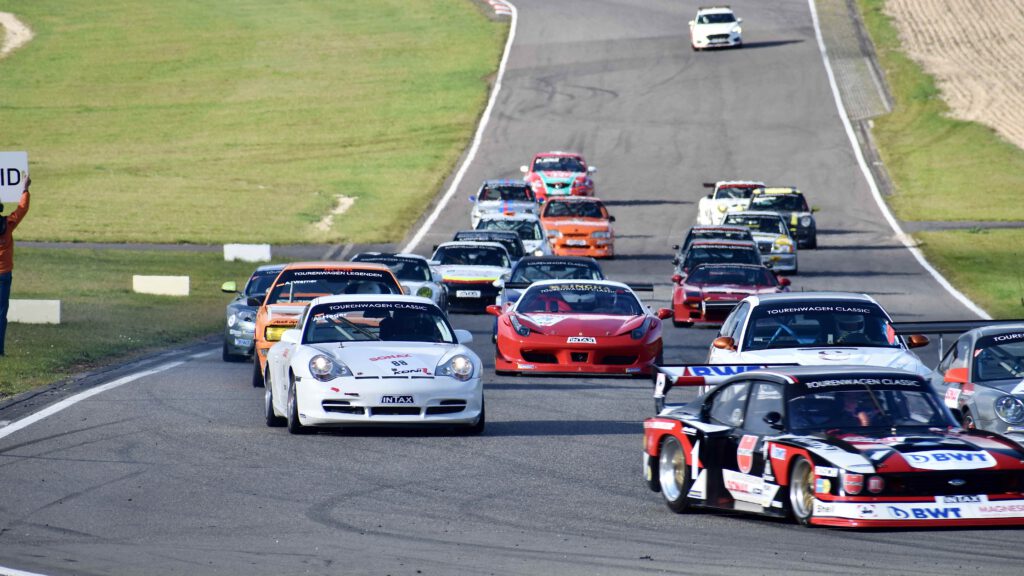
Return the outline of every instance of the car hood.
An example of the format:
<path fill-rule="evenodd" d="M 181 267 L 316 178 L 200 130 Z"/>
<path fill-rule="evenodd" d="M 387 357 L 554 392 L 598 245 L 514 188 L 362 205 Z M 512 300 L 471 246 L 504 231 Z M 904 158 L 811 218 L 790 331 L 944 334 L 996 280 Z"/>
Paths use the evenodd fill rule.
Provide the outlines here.
<path fill-rule="evenodd" d="M 457 344 L 440 344 L 415 342 L 369 341 L 309 345 L 310 347 L 343 363 L 351 370 L 354 376 L 405 376 L 434 375 L 437 366 L 443 358 L 455 349 L 461 347 Z"/>
<path fill-rule="evenodd" d="M 688 291 L 696 291 L 700 292 L 702 296 L 711 297 L 720 297 L 730 295 L 735 295 L 740 298 L 754 294 L 775 292 L 773 288 L 744 285 L 711 285 L 697 286 L 687 285 L 684 289 Z"/>
<path fill-rule="evenodd" d="M 435 267 L 442 276 L 444 281 L 477 281 L 494 280 L 502 276 L 504 273 L 509 272 L 509 268 L 490 266 L 443 265 Z"/>
<path fill-rule="evenodd" d="M 590 336 L 599 337 L 614 336 L 637 327 L 642 323 L 644 316 L 629 316 L 590 314 L 558 314 L 536 313 L 523 314 L 519 313 L 519 317 L 525 319 L 527 323 L 532 324 L 531 328 L 539 328 L 542 334 L 550 336 Z"/>
<path fill-rule="evenodd" d="M 492 212 L 498 212 L 502 213 L 515 212 L 524 212 L 533 213 L 537 211 L 537 203 L 526 201 L 506 201 L 497 200 L 493 201 L 479 201 L 475 204 L 477 213 Z"/>
<path fill-rule="evenodd" d="M 727 23 L 703 24 L 695 25 L 693 29 L 696 35 L 728 34 L 733 29 L 740 25 L 736 22 L 729 22 Z"/>
<path fill-rule="evenodd" d="M 585 174 L 581 172 L 557 171 L 541 171 L 537 173 L 545 183 L 564 182 L 570 182 Z"/>
<path fill-rule="evenodd" d="M 923 375 L 929 375 L 931 371 L 916 355 L 907 350 L 896 348 L 866 347 L 847 347 L 837 346 L 831 347 L 786 348 L 742 352 L 738 361 L 762 364 L 790 364 L 795 363 L 801 365 L 856 365 L 885 367 L 904 370 Z"/>

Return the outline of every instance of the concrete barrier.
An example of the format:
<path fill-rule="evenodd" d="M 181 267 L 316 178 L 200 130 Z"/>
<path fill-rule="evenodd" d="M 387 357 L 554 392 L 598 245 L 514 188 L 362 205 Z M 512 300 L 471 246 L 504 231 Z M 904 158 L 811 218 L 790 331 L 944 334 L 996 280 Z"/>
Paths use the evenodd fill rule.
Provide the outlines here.
<path fill-rule="evenodd" d="M 60 300 L 11 299 L 8 314 L 8 321 L 12 323 L 35 324 L 60 324 Z"/>
<path fill-rule="evenodd" d="M 271 259 L 271 246 L 268 244 L 224 244 L 224 257 L 225 261 L 264 262 L 269 262 Z"/>
<path fill-rule="evenodd" d="M 189 276 L 153 276 L 133 275 L 133 291 L 139 293 L 159 295 L 180 296 L 189 296 Z"/>

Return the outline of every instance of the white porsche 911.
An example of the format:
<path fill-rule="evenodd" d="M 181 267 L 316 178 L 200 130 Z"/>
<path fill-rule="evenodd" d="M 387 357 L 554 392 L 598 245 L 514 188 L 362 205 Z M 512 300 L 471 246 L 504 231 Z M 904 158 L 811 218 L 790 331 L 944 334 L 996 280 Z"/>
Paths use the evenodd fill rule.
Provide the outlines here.
<path fill-rule="evenodd" d="M 456 426 L 466 434 L 481 434 L 486 424 L 482 382 L 482 361 L 466 344 L 473 339 L 469 331 L 452 329 L 444 313 L 428 298 L 401 295 L 350 295 L 321 297 L 310 301 L 296 329 L 286 331 L 267 354 L 265 412 L 267 426 L 287 426 L 290 433 L 301 433 L 311 426 L 437 425 Z"/>

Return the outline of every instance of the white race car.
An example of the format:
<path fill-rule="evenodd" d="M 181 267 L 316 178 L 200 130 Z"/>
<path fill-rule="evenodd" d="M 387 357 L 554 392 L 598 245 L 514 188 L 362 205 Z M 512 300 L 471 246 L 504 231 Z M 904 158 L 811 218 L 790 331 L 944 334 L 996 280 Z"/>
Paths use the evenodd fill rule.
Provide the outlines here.
<path fill-rule="evenodd" d="M 441 274 L 431 269 L 427 258 L 416 254 L 404 253 L 362 252 L 351 259 L 355 262 L 372 262 L 387 265 L 399 281 L 404 294 L 410 294 L 431 299 L 438 306 L 447 312 L 448 300 L 447 287 L 443 284 Z"/>
<path fill-rule="evenodd" d="M 344 295 L 317 298 L 309 302 L 297 329 L 287 330 L 267 354 L 265 413 L 267 426 L 287 426 L 290 433 L 302 433 L 310 426 L 436 425 L 457 425 L 464 433 L 479 434 L 485 427 L 485 409 L 481 377 L 483 368 L 480 358 L 465 345 L 473 339 L 469 331 L 452 329 L 444 313 L 430 299 L 401 295 Z"/>
<path fill-rule="evenodd" d="M 691 44 L 692 50 L 702 50 L 707 48 L 742 47 L 742 31 L 741 27 L 742 19 L 737 19 L 729 6 L 708 6 L 699 8 L 694 20 L 689 22 Z"/>
<path fill-rule="evenodd" d="M 864 294 L 833 292 L 793 292 L 750 296 L 740 302 L 726 319 L 719 334 L 710 347 L 708 364 L 745 364 L 854 365 L 893 368 L 928 376 L 932 372 L 910 349 L 928 345 L 928 338 L 918 334 L 911 335 L 905 340 L 897 334 L 888 315 L 874 299 Z"/>
<path fill-rule="evenodd" d="M 520 213 L 539 213 L 539 205 L 533 194 L 531 187 L 522 180 L 485 180 L 476 195 L 470 196 L 470 201 L 474 204 L 470 216 L 472 228 L 476 228 L 481 218 L 495 214 Z"/>
<path fill-rule="evenodd" d="M 712 193 L 699 199 L 697 221 L 698 225 L 720 225 L 726 213 L 736 211 L 742 211 L 747 209 L 751 201 L 753 190 L 765 187 L 764 183 L 755 181 L 721 181 L 713 183 L 704 183 L 704 187 L 714 189 Z"/>

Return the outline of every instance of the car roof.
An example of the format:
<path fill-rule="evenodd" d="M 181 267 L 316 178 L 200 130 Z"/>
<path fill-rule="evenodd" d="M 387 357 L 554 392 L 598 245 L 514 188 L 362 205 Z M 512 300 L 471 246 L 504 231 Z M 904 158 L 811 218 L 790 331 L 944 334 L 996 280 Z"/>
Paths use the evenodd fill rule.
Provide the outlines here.
<path fill-rule="evenodd" d="M 572 157 L 582 159 L 582 155 L 578 153 L 559 151 L 551 151 L 547 152 L 543 152 L 535 154 L 535 158 L 546 157 Z"/>
<path fill-rule="evenodd" d="M 761 210 L 743 210 L 745 211 L 730 212 L 725 215 L 725 218 L 735 215 L 748 216 L 769 217 L 773 219 L 778 219 L 782 220 L 783 218 L 778 212 Z"/>
<path fill-rule="evenodd" d="M 453 241 L 445 242 L 439 245 L 438 248 L 455 247 L 484 247 L 499 248 L 507 253 L 507 250 L 503 244 L 497 242 L 479 241 L 463 241 Z"/>
<path fill-rule="evenodd" d="M 717 181 L 714 187 L 739 186 L 760 187 L 764 187 L 765 185 L 762 181 L 742 180 L 724 180 L 722 181 Z"/>
<path fill-rule="evenodd" d="M 691 231 L 695 232 L 704 231 L 731 231 L 740 232 L 749 231 L 748 227 L 736 225 L 695 225 L 691 227 Z"/>
<path fill-rule="evenodd" d="M 694 267 L 693 271 L 699 268 L 734 268 L 757 269 L 763 269 L 768 270 L 768 268 L 762 264 L 733 263 L 719 262 L 713 263 L 704 263 L 698 264 Z"/>
<path fill-rule="evenodd" d="M 717 6 L 703 6 L 698 8 L 698 14 L 715 13 L 734 13 L 730 6 L 724 5 L 719 5 Z"/>
<path fill-rule="evenodd" d="M 353 294 L 351 295 L 332 295 L 315 298 L 309 302 L 310 308 L 319 304 L 324 304 L 350 302 L 362 302 L 366 301 L 375 302 L 404 302 L 426 304 L 436 307 L 436 304 L 431 300 L 427 298 L 411 295 L 383 294 Z"/>
<path fill-rule="evenodd" d="M 515 212 L 511 213 L 499 212 L 489 212 L 480 217 L 480 222 L 489 221 L 510 221 L 516 221 L 535 220 L 539 221 L 540 217 L 536 214 L 531 212 Z M 473 231 L 488 231 L 490 230 L 478 228 Z"/>
<path fill-rule="evenodd" d="M 553 197 L 549 197 L 547 201 L 548 203 L 555 202 L 599 202 L 603 203 L 603 201 L 598 198 L 594 197 L 582 196 L 555 196 Z"/>
<path fill-rule="evenodd" d="M 1024 332 L 1024 323 L 1018 323 L 1016 324 L 1003 324 L 980 327 L 973 330 L 977 337 L 981 337 L 1011 333 Z"/>
<path fill-rule="evenodd" d="M 486 230 L 479 229 L 475 230 L 462 230 L 455 233 L 456 238 L 461 235 L 492 235 L 495 237 L 505 237 L 518 239 L 520 238 L 517 232 L 513 230 L 486 229 Z M 461 239 L 458 241 L 467 241 Z"/>
<path fill-rule="evenodd" d="M 259 266 L 255 269 L 253 274 L 265 272 L 276 271 L 282 270 L 285 266 L 285 264 L 281 263 L 279 264 L 271 264 L 263 265 Z"/>

